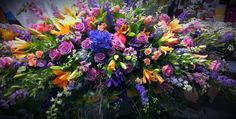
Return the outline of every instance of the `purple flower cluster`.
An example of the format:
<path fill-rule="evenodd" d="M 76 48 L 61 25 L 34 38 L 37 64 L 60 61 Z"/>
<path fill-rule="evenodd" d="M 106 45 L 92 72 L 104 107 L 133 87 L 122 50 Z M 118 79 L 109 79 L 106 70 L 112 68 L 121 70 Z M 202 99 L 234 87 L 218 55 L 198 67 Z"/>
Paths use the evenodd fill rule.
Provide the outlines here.
<path fill-rule="evenodd" d="M 225 87 L 235 87 L 236 85 L 236 80 L 228 78 L 229 77 L 221 75 L 219 76 L 218 76 L 216 80 L 217 80 L 219 84 Z"/>
<path fill-rule="evenodd" d="M 92 32 L 91 30 L 89 34 L 90 42 L 90 46 L 93 52 L 105 52 L 110 49 L 111 49 L 111 46 L 112 34 L 108 32 L 105 32 L 96 30 L 92 30 Z"/>
<path fill-rule="evenodd" d="M 136 84 L 136 86 L 135 87 L 138 92 L 139 92 L 141 99 L 143 105 L 147 105 L 149 102 L 149 100 L 146 93 L 147 93 L 144 87 L 140 84 Z"/>
<path fill-rule="evenodd" d="M 9 98 L 9 102 L 11 106 L 12 105 L 16 104 L 16 101 L 21 98 L 22 99 L 23 99 L 29 96 L 29 94 L 26 90 L 22 89 L 18 90 L 17 89 L 14 93 L 13 92 Z"/>
<path fill-rule="evenodd" d="M 8 68 L 13 62 L 13 59 L 9 57 L 0 57 L 0 69 Z"/>

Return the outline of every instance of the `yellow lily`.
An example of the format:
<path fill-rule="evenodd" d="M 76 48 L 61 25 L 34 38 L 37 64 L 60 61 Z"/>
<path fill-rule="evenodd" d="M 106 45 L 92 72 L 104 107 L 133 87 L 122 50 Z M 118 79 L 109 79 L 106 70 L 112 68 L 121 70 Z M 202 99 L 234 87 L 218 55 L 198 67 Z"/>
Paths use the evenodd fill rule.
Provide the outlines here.
<path fill-rule="evenodd" d="M 68 25 L 64 25 L 58 22 L 55 22 L 54 24 L 58 30 L 59 31 L 53 30 L 51 30 L 51 33 L 57 35 L 57 36 L 61 35 L 65 35 L 69 33 L 70 31 L 70 27 Z"/>
<path fill-rule="evenodd" d="M 166 46 L 160 46 L 159 49 L 165 54 L 168 52 L 172 52 L 174 49 L 170 47 Z"/>
<path fill-rule="evenodd" d="M 21 40 L 21 39 L 16 37 L 14 41 L 10 41 L 12 44 L 11 49 L 15 49 L 15 51 L 18 51 L 23 50 L 29 47 L 30 43 L 23 40 Z"/>
<path fill-rule="evenodd" d="M 159 82 L 157 83 L 162 84 L 164 81 L 164 79 L 157 73 L 156 72 L 145 69 L 144 69 L 143 73 L 143 77 L 141 83 L 142 84 L 143 83 L 144 84 L 148 82 L 146 81 L 148 81 L 150 85 L 151 81 L 155 82 Z"/>
<path fill-rule="evenodd" d="M 182 29 L 182 25 L 179 24 L 180 21 L 179 20 L 175 18 L 176 19 L 174 19 L 169 23 L 168 30 L 173 32 L 177 32 Z"/>
<path fill-rule="evenodd" d="M 116 70 L 115 69 L 116 64 L 115 60 L 111 60 L 109 64 L 108 65 L 107 70 L 112 71 Z"/>
<path fill-rule="evenodd" d="M 170 32 L 168 32 L 164 34 L 160 40 L 161 41 L 167 43 L 171 43 L 179 39 L 175 38 L 175 34 Z"/>

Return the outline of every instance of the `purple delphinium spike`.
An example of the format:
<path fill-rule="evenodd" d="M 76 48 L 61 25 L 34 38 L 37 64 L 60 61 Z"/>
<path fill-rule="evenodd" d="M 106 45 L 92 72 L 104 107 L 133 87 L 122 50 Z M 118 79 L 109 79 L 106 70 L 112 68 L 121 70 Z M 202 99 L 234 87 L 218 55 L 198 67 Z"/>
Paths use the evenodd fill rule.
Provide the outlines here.
<path fill-rule="evenodd" d="M 26 90 L 22 89 L 18 89 L 20 90 L 16 90 L 14 93 L 13 92 L 9 98 L 9 103 L 12 105 L 16 104 L 16 101 L 21 98 L 23 99 L 29 96 L 29 94 Z"/>
<path fill-rule="evenodd" d="M 188 18 L 188 12 L 187 11 L 183 11 L 177 18 L 180 22 L 182 22 Z"/>
<path fill-rule="evenodd" d="M 143 105 L 148 105 L 149 101 L 148 96 L 147 98 L 147 93 L 144 87 L 140 84 L 136 84 L 136 86 L 135 87 L 138 92 L 139 92 L 141 99 Z"/>

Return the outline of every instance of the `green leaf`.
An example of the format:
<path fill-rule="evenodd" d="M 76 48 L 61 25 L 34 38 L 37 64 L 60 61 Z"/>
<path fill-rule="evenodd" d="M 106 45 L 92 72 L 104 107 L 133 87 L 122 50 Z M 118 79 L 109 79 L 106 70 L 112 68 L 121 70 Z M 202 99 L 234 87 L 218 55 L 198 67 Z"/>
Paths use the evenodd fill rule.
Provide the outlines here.
<path fill-rule="evenodd" d="M 17 74 L 12 78 L 19 78 L 24 76 L 28 73 L 19 73 L 21 74 Z"/>
<path fill-rule="evenodd" d="M 21 66 L 17 69 L 17 73 L 21 73 L 25 71 L 26 71 L 26 66 Z"/>
<path fill-rule="evenodd" d="M 50 69 L 57 70 L 57 69 L 61 69 L 61 66 L 51 66 Z"/>
<path fill-rule="evenodd" d="M 126 19 L 125 18 L 125 15 L 117 12 L 116 12 L 113 14 L 115 19 L 122 18 Z"/>

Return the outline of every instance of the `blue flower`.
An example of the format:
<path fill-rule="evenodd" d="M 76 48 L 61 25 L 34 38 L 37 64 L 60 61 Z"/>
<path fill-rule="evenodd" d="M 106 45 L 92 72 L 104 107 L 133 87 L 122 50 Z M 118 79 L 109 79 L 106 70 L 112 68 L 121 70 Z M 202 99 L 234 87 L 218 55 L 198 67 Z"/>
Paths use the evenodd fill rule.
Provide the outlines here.
<path fill-rule="evenodd" d="M 149 98 L 147 97 L 147 93 L 145 89 L 142 85 L 138 84 L 136 84 L 135 87 L 138 92 L 139 92 L 141 99 L 143 105 L 147 105 L 149 102 Z"/>
<path fill-rule="evenodd" d="M 112 34 L 108 32 L 106 32 L 95 30 L 91 30 L 93 31 L 90 31 L 89 35 L 91 43 L 90 41 L 90 45 L 93 52 L 105 52 L 109 50 L 110 48 L 111 50 L 112 45 L 111 47 Z"/>

